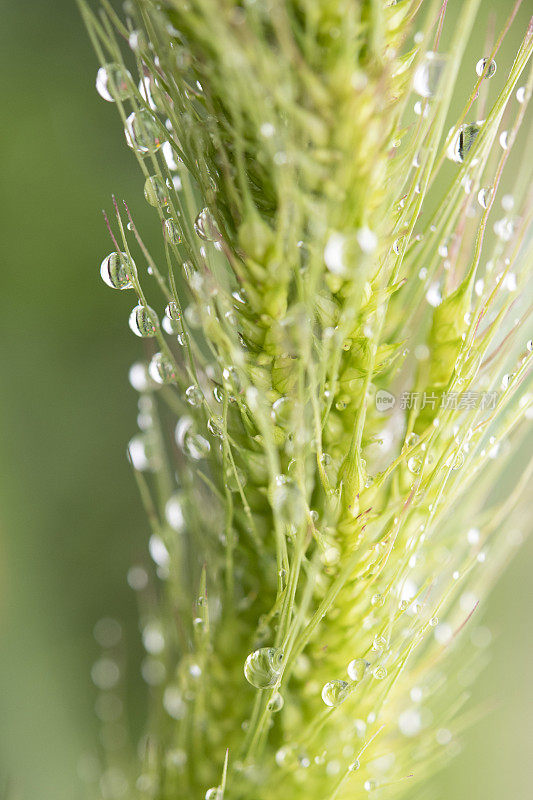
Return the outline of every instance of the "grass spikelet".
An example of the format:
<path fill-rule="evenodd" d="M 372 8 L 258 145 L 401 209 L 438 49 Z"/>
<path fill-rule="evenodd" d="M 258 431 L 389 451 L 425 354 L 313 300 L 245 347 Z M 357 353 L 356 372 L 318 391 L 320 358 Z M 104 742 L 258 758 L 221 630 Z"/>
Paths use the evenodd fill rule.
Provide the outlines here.
<path fill-rule="evenodd" d="M 151 716 L 140 767 L 133 757 L 125 775 L 131 797 L 270 800 L 278 793 L 295 800 L 412 796 L 454 752 L 469 720 L 468 689 L 486 659 L 482 632 L 475 648 L 463 633 L 476 625 L 480 605 L 517 544 L 513 531 L 531 470 L 520 447 L 532 407 L 527 288 L 533 195 L 522 175 L 504 196 L 500 184 L 511 149 L 528 147 L 520 129 L 531 93 L 533 29 L 527 30 L 499 93 L 491 91 L 492 66 L 519 2 L 477 73 L 465 54 L 480 0 L 462 2 L 458 27 L 447 30 L 446 3 L 385 2 L 236 2 L 136 0 L 121 20 L 106 1 L 98 14 L 80 5 L 101 66 L 98 92 L 115 104 L 142 175 L 140 186 L 162 229 L 160 252 L 151 255 L 126 204 L 116 201 L 108 224 L 116 253 L 101 266 L 105 282 L 134 296 L 129 327 L 147 342 L 144 358 L 131 371 L 132 384 L 140 393 L 140 431 L 130 442 L 129 455 L 151 525 L 149 548 L 157 572 L 143 601 L 149 610 L 143 638 L 149 654 L 145 677 L 151 685 Z M 449 115 L 453 97 L 465 104 L 458 118 Z M 508 470 L 516 486 L 500 486 Z"/>

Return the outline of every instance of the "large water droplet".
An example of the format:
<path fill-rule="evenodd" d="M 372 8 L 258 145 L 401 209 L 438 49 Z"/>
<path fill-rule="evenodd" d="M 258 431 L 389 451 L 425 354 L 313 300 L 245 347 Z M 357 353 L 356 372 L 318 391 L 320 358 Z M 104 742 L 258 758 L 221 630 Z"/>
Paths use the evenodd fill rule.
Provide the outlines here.
<path fill-rule="evenodd" d="M 185 396 L 188 404 L 194 407 L 200 406 L 203 400 L 203 396 L 202 392 L 199 387 L 195 385 L 190 385 L 185 391 Z"/>
<path fill-rule="evenodd" d="M 175 438 L 178 445 L 183 452 L 194 460 L 200 460 L 206 457 L 210 451 L 210 445 L 208 440 L 196 431 L 193 419 L 186 414 L 177 422 L 175 433 Z"/>
<path fill-rule="evenodd" d="M 154 176 L 150 176 L 146 179 L 144 187 L 144 196 L 149 204 L 154 207 L 166 206 L 169 202 L 169 188 L 161 176 L 156 175 Z"/>
<path fill-rule="evenodd" d="M 139 304 L 132 311 L 129 318 L 129 326 L 133 333 L 138 336 L 144 338 L 156 336 L 157 326 L 157 316 L 154 310 Z"/>
<path fill-rule="evenodd" d="M 135 262 L 124 252 L 112 252 L 101 262 L 100 273 L 102 278 L 105 283 L 112 288 L 121 290 L 133 288 L 132 277 L 136 272 Z"/>
<path fill-rule="evenodd" d="M 181 230 L 177 223 L 172 219 L 165 219 L 164 224 L 164 231 L 166 240 L 172 244 L 179 244 L 181 241 Z"/>
<path fill-rule="evenodd" d="M 489 58 L 482 58 L 477 62 L 476 67 L 476 72 L 479 77 L 481 77 L 489 61 Z M 497 67 L 495 60 L 491 60 L 485 75 L 485 78 L 491 78 L 495 74 Z"/>
<path fill-rule="evenodd" d="M 140 95 L 142 96 L 145 101 L 147 106 L 153 111 L 159 110 L 164 111 L 164 106 L 162 90 L 152 76 L 145 75 L 141 79 L 138 86 Z"/>
<path fill-rule="evenodd" d="M 280 677 L 283 658 L 283 654 L 280 649 L 272 647 L 265 647 L 254 651 L 248 655 L 244 665 L 244 674 L 248 682 L 255 687 L 261 689 L 267 688 L 276 684 Z"/>
<path fill-rule="evenodd" d="M 345 681 L 338 679 L 329 682 L 324 685 L 321 694 L 322 699 L 325 704 L 330 707 L 336 707 L 343 703 L 349 693 L 349 684 Z"/>
<path fill-rule="evenodd" d="M 210 210 L 206 207 L 199 212 L 194 223 L 194 229 L 197 235 L 202 239 L 206 241 L 218 241 L 222 238 L 217 226 L 214 218 Z"/>
<path fill-rule="evenodd" d="M 429 51 L 415 71 L 413 79 L 413 87 L 416 93 L 425 98 L 431 98 L 436 94 L 446 65 L 446 58 L 439 54 Z"/>
<path fill-rule="evenodd" d="M 158 384 L 168 384 L 176 381 L 176 371 L 175 366 L 171 358 L 162 352 L 157 352 L 151 359 L 148 369 L 149 374 L 153 381 Z"/>
<path fill-rule="evenodd" d="M 364 676 L 367 667 L 367 663 L 363 658 L 358 658 L 352 660 L 348 665 L 347 669 L 348 675 L 352 681 L 361 681 Z"/>
<path fill-rule="evenodd" d="M 482 121 L 477 122 L 467 123 L 460 126 L 460 127 L 451 141 L 447 149 L 446 154 L 449 159 L 457 163 L 463 163 L 468 153 L 472 147 L 481 129 Z"/>
<path fill-rule="evenodd" d="M 222 800 L 223 795 L 221 787 L 212 787 L 207 790 L 204 797 L 204 800 Z"/>
<path fill-rule="evenodd" d="M 126 120 L 125 135 L 128 146 L 136 151 L 139 155 L 154 154 L 161 146 L 162 142 L 160 128 L 155 118 L 146 110 L 142 109 L 136 112 L 132 112 Z"/>
<path fill-rule="evenodd" d="M 109 63 L 98 70 L 96 81 L 96 88 L 101 97 L 108 102 L 115 102 L 117 99 L 124 100 L 132 96 L 133 90 L 132 77 L 128 70 L 118 63 Z"/>
<path fill-rule="evenodd" d="M 127 451 L 130 462 L 134 468 L 139 471 L 154 471 L 158 465 L 158 461 L 153 448 L 153 444 L 151 438 L 147 434 L 143 433 L 135 436 L 130 440 Z"/>

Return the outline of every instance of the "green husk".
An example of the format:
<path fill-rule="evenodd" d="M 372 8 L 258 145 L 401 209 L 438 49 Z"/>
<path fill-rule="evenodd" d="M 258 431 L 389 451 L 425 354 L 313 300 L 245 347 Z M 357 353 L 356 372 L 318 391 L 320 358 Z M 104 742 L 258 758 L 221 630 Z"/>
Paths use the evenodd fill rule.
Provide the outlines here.
<path fill-rule="evenodd" d="M 505 282 L 511 269 L 520 287 L 526 285 L 528 260 L 524 249 L 532 202 L 518 187 L 509 241 L 492 233 L 496 193 L 508 152 L 493 156 L 504 112 L 514 142 L 525 112 L 512 95 L 532 53 L 533 37 L 529 29 L 502 91 L 485 114 L 486 120 L 446 191 L 437 179 L 450 138 L 444 139 L 450 109 L 452 94 L 469 90 L 456 80 L 480 3 L 472 0 L 461 6 L 461 24 L 451 33 L 443 76 L 424 114 L 412 118 L 413 76 L 428 49 L 437 49 L 443 15 L 437 2 L 420 13 L 419 3 L 341 2 L 136 1 L 121 20 L 105 1 L 99 16 L 80 6 L 101 63 L 119 63 L 151 82 L 154 109 L 132 81 L 130 105 L 150 113 L 169 152 L 136 153 L 144 177 L 168 187 L 168 197 L 149 189 L 147 200 L 180 234 L 164 241 L 163 256 L 152 257 L 131 220 L 128 233 L 116 204 L 121 244 L 128 256 L 133 239 L 177 319 L 170 338 L 156 325 L 154 341 L 174 376 L 164 387 L 148 382 L 142 394 L 148 411 L 143 466 L 131 456 L 159 554 L 150 610 L 165 641 L 156 658 L 163 678 L 150 688 L 152 710 L 143 758 L 126 761 L 131 797 L 200 798 L 267 800 L 279 793 L 291 798 L 410 797 L 455 750 L 465 721 L 468 687 L 486 657 L 465 641 L 463 630 L 515 546 L 501 530 L 521 500 L 517 490 L 499 500 L 492 489 L 513 461 L 531 405 L 529 355 Z M 248 655 L 263 647 L 280 650 L 281 666 L 269 686 L 260 690 L 246 681 L 243 670 Z M 346 680 L 337 706 L 326 706 L 320 695 L 325 684 Z M 444 301 L 433 309 L 424 296 L 438 275 Z M 399 399 L 410 389 L 437 402 L 417 408 Z M 132 53 L 124 55 L 118 41 L 139 33 Z M 480 210 L 475 195 L 490 184 L 488 208 Z M 148 305 L 138 274 L 132 281 L 141 306 Z M 379 408 L 379 392 L 394 394 L 393 408 Z M 361 659 L 355 681 L 345 672 L 351 659 Z M 454 393 L 463 400 L 446 408 L 441 399 Z M 130 106 L 116 97 L 123 124 Z M 471 76 L 472 98 L 484 79 Z M 425 29 L 413 43 L 413 20 Z M 442 243 L 450 243 L 445 261 L 437 254 Z"/>

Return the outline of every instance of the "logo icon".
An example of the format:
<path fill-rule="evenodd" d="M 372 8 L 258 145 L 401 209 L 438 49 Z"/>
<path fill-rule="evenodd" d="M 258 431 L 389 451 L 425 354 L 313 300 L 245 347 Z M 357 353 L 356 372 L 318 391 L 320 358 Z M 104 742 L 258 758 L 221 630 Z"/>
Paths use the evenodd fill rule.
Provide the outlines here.
<path fill-rule="evenodd" d="M 375 398 L 375 402 L 376 408 L 378 412 L 383 413 L 390 411 L 394 406 L 396 402 L 395 396 L 389 392 L 385 390 L 381 389 L 376 392 Z"/>

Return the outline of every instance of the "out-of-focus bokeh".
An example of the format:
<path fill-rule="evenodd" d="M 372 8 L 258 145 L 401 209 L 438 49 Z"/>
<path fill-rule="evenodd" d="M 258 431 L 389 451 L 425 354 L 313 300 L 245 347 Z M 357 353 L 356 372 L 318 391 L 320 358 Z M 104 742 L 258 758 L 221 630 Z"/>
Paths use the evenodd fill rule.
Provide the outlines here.
<path fill-rule="evenodd" d="M 141 353 L 141 346 L 126 326 L 131 298 L 105 288 L 98 274 L 99 262 L 112 248 L 99 209 L 111 206 L 111 193 L 127 199 L 147 240 L 159 236 L 155 216 L 142 199 L 142 178 L 122 134 L 114 107 L 97 96 L 93 86 L 97 66 L 74 1 L 2 3 L 0 46 L 2 73 L 0 240 L 1 261 L 0 518 L 0 791 L 9 781 L 14 797 L 29 800 L 68 800 L 92 796 L 88 754 L 97 751 L 101 732 L 94 710 L 96 693 L 89 670 L 100 652 L 91 632 L 97 619 L 111 615 L 124 625 L 126 718 L 132 749 L 142 731 L 146 693 L 138 673 L 141 656 L 135 598 L 125 579 L 131 562 L 146 561 L 147 526 L 124 449 L 136 426 L 136 398 L 126 379 L 129 366 Z M 445 799 L 494 800 L 507 796 L 519 799 L 529 797 L 533 733 L 533 685 L 529 677 L 533 648 L 529 618 L 533 548 L 529 543 L 508 569 L 486 609 L 476 612 L 494 632 L 493 659 L 473 689 L 472 707 L 489 707 L 489 714 L 466 734 L 462 755 L 432 780 L 433 797 Z M 498 27 L 511 8 L 510 0 L 486 0 L 466 62 L 464 97 L 472 83 L 475 64 L 481 56 L 489 11 L 496 11 Z M 497 61 L 501 79 L 527 24 L 526 2 Z M 461 0 L 450 0 L 448 15 L 460 18 Z"/>

